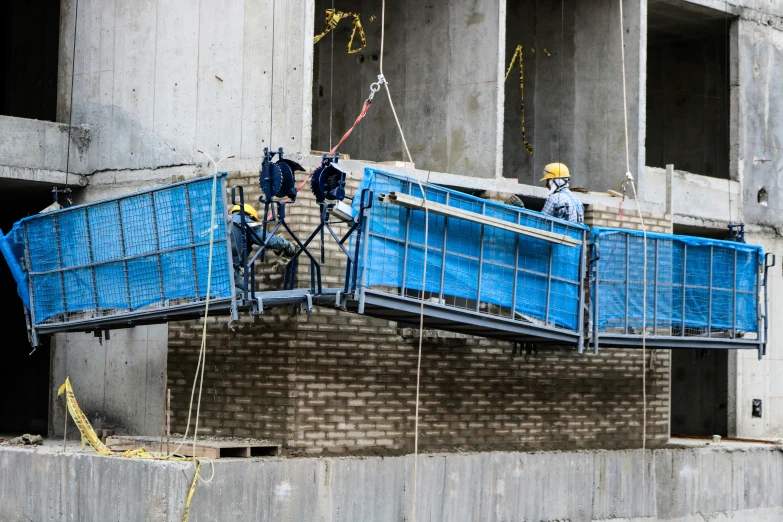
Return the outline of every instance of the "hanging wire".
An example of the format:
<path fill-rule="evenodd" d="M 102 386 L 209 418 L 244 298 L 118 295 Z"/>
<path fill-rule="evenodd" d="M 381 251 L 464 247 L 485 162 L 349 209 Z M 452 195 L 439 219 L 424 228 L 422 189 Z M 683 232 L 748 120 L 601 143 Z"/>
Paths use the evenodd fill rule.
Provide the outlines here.
<path fill-rule="evenodd" d="M 724 41 L 724 73 L 727 77 L 725 97 L 726 95 L 726 102 L 724 106 L 725 114 L 724 122 L 728 121 L 730 117 L 731 89 L 731 74 L 729 70 L 729 7 L 728 0 L 724 0 L 724 31 L 723 35 Z M 726 127 L 727 131 L 727 140 L 729 144 L 729 162 L 726 174 L 727 178 L 728 211 L 729 219 L 729 224 L 733 223 L 732 214 L 731 177 L 731 160 L 730 162 L 731 152 L 730 125 L 727 123 Z M 716 157 L 720 149 L 716 146 Z M 716 171 L 718 167 L 718 160 L 716 160 Z"/>
<path fill-rule="evenodd" d="M 329 149 L 332 150 L 333 128 L 333 80 L 334 58 L 334 42 L 335 32 L 333 29 L 331 32 L 330 71 L 330 84 L 329 115 Z M 331 2 L 332 12 L 334 12 L 335 7 L 334 0 Z"/>
<path fill-rule="evenodd" d="M 269 143 L 270 149 L 273 145 L 273 131 L 274 109 L 274 93 L 275 89 L 274 78 L 274 53 L 271 62 L 271 77 L 270 100 L 270 126 L 269 137 L 270 141 Z M 272 42 L 275 43 L 275 20 L 276 0 L 272 0 L 272 16 L 271 20 L 272 30 Z"/>
<path fill-rule="evenodd" d="M 74 94 L 75 62 L 77 38 L 78 14 L 79 0 L 76 0 L 75 4 L 74 21 L 72 56 L 71 85 L 69 108 L 69 114 L 68 135 L 66 161 L 65 184 L 66 190 L 69 186 L 70 157 L 71 141 L 71 134 L 73 122 L 73 118 L 74 106 L 73 107 Z"/>
<path fill-rule="evenodd" d="M 427 205 L 427 199 L 426 192 L 414 167 L 413 172 L 424 201 L 423 209 L 425 213 L 424 228 L 424 241 L 422 287 L 420 299 L 419 333 L 417 359 L 415 405 L 414 430 L 414 460 L 412 512 L 411 521 L 416 522 L 418 467 L 419 415 L 420 393 L 420 383 L 423 337 L 424 308 L 427 268 L 429 211 Z M 393 115 L 409 162 L 413 165 L 413 160 L 408 145 L 392 100 L 388 80 L 384 84 Z M 380 62 L 379 60 L 380 75 L 384 77 L 383 64 L 385 33 L 385 6 L 386 0 L 382 0 L 381 35 Z"/>
<path fill-rule="evenodd" d="M 625 146 L 626 178 L 630 183 L 632 188 L 643 235 L 643 266 L 642 277 L 643 281 L 642 330 L 641 336 L 642 346 L 641 371 L 642 381 L 642 474 L 641 480 L 642 484 L 641 492 L 642 496 L 642 518 L 645 512 L 646 451 L 647 425 L 646 367 L 646 343 L 647 291 L 647 232 L 640 206 L 634 178 L 630 171 L 627 95 L 625 54 L 623 0 L 618 0 L 619 6 L 619 20 L 622 68 L 623 106 Z"/>
<path fill-rule="evenodd" d="M 558 123 L 559 127 L 558 136 L 558 162 L 563 163 L 564 161 L 562 154 L 562 118 L 563 84 L 563 65 L 564 43 L 564 0 L 561 0 L 561 32 L 559 56 L 559 98 Z"/>

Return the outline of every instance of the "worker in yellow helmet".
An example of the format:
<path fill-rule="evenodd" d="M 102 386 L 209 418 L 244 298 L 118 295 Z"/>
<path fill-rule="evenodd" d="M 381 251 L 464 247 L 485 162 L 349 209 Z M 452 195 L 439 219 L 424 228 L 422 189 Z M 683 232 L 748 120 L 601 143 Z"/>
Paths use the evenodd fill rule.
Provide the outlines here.
<path fill-rule="evenodd" d="M 244 290 L 240 273 L 245 238 L 239 205 L 234 205 L 229 213 L 231 218 L 232 252 L 235 271 L 235 282 L 238 288 Z M 248 234 L 249 241 L 248 250 L 248 260 L 254 245 L 263 246 L 263 223 L 260 222 L 258 214 L 255 208 L 248 204 L 244 204 L 245 224 L 255 234 Z M 292 243 L 279 236 L 266 236 L 266 249 L 272 251 L 279 256 L 277 265 L 285 265 L 294 255 L 295 249 Z"/>
<path fill-rule="evenodd" d="M 570 175 L 569 169 L 565 164 L 559 163 L 549 163 L 544 169 L 544 176 L 540 181 L 545 182 L 550 194 L 546 202 L 542 211 L 545 214 L 558 218 L 577 223 L 582 223 L 584 220 L 584 207 L 577 197 L 573 195 L 569 189 Z"/>

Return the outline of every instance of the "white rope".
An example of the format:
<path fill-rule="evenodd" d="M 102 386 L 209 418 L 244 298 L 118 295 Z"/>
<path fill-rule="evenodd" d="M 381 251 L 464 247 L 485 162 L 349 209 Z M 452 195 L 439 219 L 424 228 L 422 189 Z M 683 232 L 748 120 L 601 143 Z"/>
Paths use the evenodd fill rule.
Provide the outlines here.
<path fill-rule="evenodd" d="M 642 344 L 642 359 L 641 363 L 642 381 L 643 416 L 642 425 L 642 518 L 644 518 L 645 508 L 645 487 L 646 471 L 645 467 L 646 457 L 647 415 L 646 376 L 646 326 L 647 310 L 647 232 L 640 206 L 634 181 L 632 177 L 630 179 L 636 205 L 637 211 L 641 224 L 643 239 L 643 295 L 642 318 L 642 332 L 641 336 Z"/>
<path fill-rule="evenodd" d="M 196 406 L 197 406 L 193 436 L 193 456 L 196 456 L 196 448 L 197 436 L 203 387 L 203 381 L 205 370 L 207 330 L 208 323 L 212 273 L 215 221 L 217 197 L 217 188 L 218 164 L 225 159 L 234 157 L 229 156 L 216 162 L 206 153 L 199 150 L 197 151 L 205 155 L 213 165 L 214 171 L 212 178 L 212 194 L 210 220 L 209 251 L 208 262 L 208 272 L 205 305 L 205 312 L 203 320 L 202 335 L 198 361 L 191 392 L 185 433 L 181 442 L 171 454 L 176 454 L 186 442 L 190 427 L 196 386 L 196 382 L 199 381 L 199 391 Z"/>
<path fill-rule="evenodd" d="M 427 260 L 428 230 L 429 213 L 426 203 L 426 192 L 414 167 L 413 169 L 414 175 L 424 200 L 425 223 L 424 228 L 424 249 L 423 264 L 422 287 L 420 297 L 420 309 L 416 380 L 414 428 L 414 457 L 412 509 L 411 522 L 416 522 L 418 465 L 419 414 L 420 394 L 420 381 L 423 339 L 424 307 L 424 297 L 426 286 Z M 390 105 L 408 160 L 413 168 L 413 160 L 393 102 L 389 87 L 389 82 L 387 79 L 384 83 Z M 380 61 L 379 66 L 381 76 L 385 78 L 383 70 L 383 64 L 385 33 L 385 0 L 382 0 Z"/>
<path fill-rule="evenodd" d="M 642 383 L 642 412 L 643 416 L 642 423 L 642 502 L 642 518 L 646 517 L 645 512 L 646 493 L 645 489 L 646 473 L 646 454 L 647 416 L 646 379 L 646 344 L 647 270 L 647 232 L 641 210 L 634 179 L 630 171 L 628 120 L 626 70 L 625 58 L 623 0 L 618 0 L 619 6 L 619 19 L 621 42 L 622 74 L 624 127 L 625 146 L 626 176 L 631 183 L 642 230 L 643 238 L 643 297 L 642 332 L 641 336 L 642 344 L 642 359 L 641 363 Z"/>

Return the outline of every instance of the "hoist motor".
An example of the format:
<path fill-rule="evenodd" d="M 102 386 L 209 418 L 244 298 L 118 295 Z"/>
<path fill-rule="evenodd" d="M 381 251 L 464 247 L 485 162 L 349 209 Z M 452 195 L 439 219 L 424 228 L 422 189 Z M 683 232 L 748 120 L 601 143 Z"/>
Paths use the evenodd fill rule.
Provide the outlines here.
<path fill-rule="evenodd" d="M 338 164 L 339 160 L 339 153 L 335 153 L 334 156 L 324 155 L 321 166 L 315 169 L 312 175 L 311 182 L 311 189 L 318 203 L 323 203 L 327 201 L 341 201 L 346 198 L 345 188 L 347 172 Z"/>
<path fill-rule="evenodd" d="M 259 176 L 259 181 L 262 192 L 266 201 L 271 201 L 275 198 L 289 198 L 293 201 L 296 197 L 295 179 L 294 174 L 297 171 L 304 171 L 304 168 L 298 163 L 292 160 L 284 158 L 282 147 L 276 152 L 271 152 L 266 147 L 264 150 L 264 158 Z M 277 156 L 276 160 L 273 159 Z"/>

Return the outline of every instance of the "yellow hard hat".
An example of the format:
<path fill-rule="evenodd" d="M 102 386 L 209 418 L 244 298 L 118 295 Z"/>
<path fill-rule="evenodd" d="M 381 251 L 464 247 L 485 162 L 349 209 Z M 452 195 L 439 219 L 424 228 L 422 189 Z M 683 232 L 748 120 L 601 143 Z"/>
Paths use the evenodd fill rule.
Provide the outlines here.
<path fill-rule="evenodd" d="M 248 204 L 244 204 L 244 208 L 245 214 L 255 221 L 259 221 L 258 213 L 255 208 Z M 234 214 L 240 212 L 240 206 L 235 204 L 231 210 L 230 209 L 230 214 Z"/>
<path fill-rule="evenodd" d="M 565 164 L 559 163 L 550 163 L 545 166 L 544 171 L 544 177 L 539 181 L 546 181 L 551 179 L 570 178 L 569 168 Z"/>

